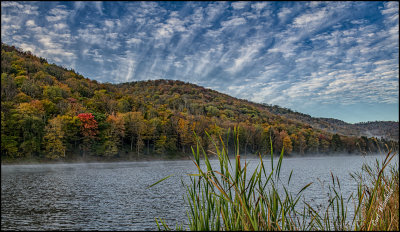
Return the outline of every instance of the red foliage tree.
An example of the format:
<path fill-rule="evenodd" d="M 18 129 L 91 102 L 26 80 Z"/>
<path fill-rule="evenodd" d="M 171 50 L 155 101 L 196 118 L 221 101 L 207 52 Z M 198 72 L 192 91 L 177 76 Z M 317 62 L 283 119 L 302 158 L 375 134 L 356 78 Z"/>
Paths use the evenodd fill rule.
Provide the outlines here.
<path fill-rule="evenodd" d="M 97 131 L 98 125 L 98 124 L 94 117 L 91 113 L 82 113 L 78 115 L 78 117 L 82 123 L 81 126 L 81 132 L 84 137 L 93 138 L 98 134 L 98 129 Z"/>

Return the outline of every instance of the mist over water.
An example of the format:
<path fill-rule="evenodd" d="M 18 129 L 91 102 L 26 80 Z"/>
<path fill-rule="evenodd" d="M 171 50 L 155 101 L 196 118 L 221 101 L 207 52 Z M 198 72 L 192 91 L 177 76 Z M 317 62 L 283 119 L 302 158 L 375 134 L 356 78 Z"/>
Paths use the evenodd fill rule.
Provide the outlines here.
<path fill-rule="evenodd" d="M 186 208 L 183 198 L 185 190 L 181 183 L 182 179 L 186 184 L 190 178 L 185 174 L 196 173 L 194 164 L 189 160 L 183 161 L 159 161 L 137 162 L 101 163 L 58 164 L 34 165 L 1 165 L 1 230 L 156 230 L 155 217 L 164 218 L 168 224 L 172 226 L 187 221 Z M 313 205 L 324 204 L 327 199 L 328 184 L 331 184 L 331 172 L 339 178 L 344 196 L 348 196 L 357 189 L 355 181 L 350 177 L 349 172 L 360 171 L 363 162 L 372 163 L 377 158 L 382 161 L 385 155 L 374 155 L 372 156 L 318 156 L 295 158 L 284 158 L 281 170 L 281 180 L 286 183 L 292 169 L 293 171 L 292 179 L 288 189 L 293 193 L 297 193 L 303 186 L 311 182 L 315 182 L 304 192 L 305 199 Z M 259 159 L 242 157 L 249 163 L 249 171 L 253 171 L 259 163 Z M 145 188 L 168 175 L 174 176 L 151 188 Z M 269 158 L 264 158 L 265 167 L 270 170 Z M 211 160 L 213 167 L 218 168 L 217 160 Z M 398 162 L 398 156 L 392 162 Z M 273 165 L 277 164 L 277 157 Z"/>

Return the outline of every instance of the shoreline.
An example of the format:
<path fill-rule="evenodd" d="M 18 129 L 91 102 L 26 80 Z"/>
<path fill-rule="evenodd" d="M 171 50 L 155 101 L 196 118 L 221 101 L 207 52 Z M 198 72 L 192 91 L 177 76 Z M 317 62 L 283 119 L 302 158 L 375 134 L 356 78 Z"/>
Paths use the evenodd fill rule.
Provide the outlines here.
<path fill-rule="evenodd" d="M 178 161 L 191 160 L 192 154 L 181 154 L 177 154 L 171 155 L 164 154 L 155 156 L 156 155 L 142 155 L 138 157 L 137 156 L 117 157 L 110 158 L 98 157 L 88 157 L 84 158 L 80 157 L 75 157 L 67 159 L 61 160 L 49 160 L 44 158 L 40 159 L 30 158 L 17 159 L 11 160 L 2 158 L 1 165 L 31 165 L 54 164 L 68 164 L 91 163 L 107 163 L 130 162 L 140 162 L 163 161 Z M 318 157 L 347 156 L 362 156 L 360 157 L 379 155 L 385 155 L 380 153 L 369 154 L 353 153 L 349 154 L 339 153 L 332 153 L 328 154 L 309 154 L 297 155 L 299 154 L 284 155 L 284 158 L 309 158 Z M 242 160 L 248 158 L 253 159 L 258 158 L 258 155 L 252 154 L 245 155 L 241 155 Z M 207 157 L 211 160 L 216 160 L 218 159 L 216 155 L 210 155 Z M 263 159 L 270 158 L 270 155 L 263 155 Z M 279 158 L 279 154 L 275 154 L 273 158 Z M 229 155 L 230 158 L 234 158 L 234 156 Z"/>

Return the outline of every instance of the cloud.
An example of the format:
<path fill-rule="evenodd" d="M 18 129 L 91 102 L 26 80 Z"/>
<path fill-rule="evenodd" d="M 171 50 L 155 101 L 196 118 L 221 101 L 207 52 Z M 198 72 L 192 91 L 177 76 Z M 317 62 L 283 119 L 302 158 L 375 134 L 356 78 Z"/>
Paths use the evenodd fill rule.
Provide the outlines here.
<path fill-rule="evenodd" d="M 103 6 L 101 1 L 95 1 L 94 4 L 94 6 L 101 15 L 103 15 Z"/>
<path fill-rule="evenodd" d="M 27 23 L 25 25 L 29 27 L 36 26 L 35 21 L 33 20 L 29 20 L 25 22 Z"/>
<path fill-rule="evenodd" d="M 327 17 L 327 11 L 324 9 L 316 12 L 315 12 L 304 14 L 294 19 L 294 24 L 293 22 L 294 27 L 314 27 L 324 22 Z"/>
<path fill-rule="evenodd" d="M 215 3 L 208 4 L 205 10 L 207 17 L 208 21 L 212 22 L 213 21 L 220 15 L 224 12 L 227 7 L 227 3 L 225 2 L 213 2 Z"/>
<path fill-rule="evenodd" d="M 184 32 L 186 31 L 186 27 L 184 25 L 185 22 L 177 18 L 173 17 L 167 20 L 166 23 L 160 23 L 158 28 L 154 34 L 154 35 L 156 38 L 157 39 L 169 38 L 176 32 Z"/>
<path fill-rule="evenodd" d="M 49 15 L 48 15 L 45 17 L 47 21 L 52 22 L 54 22 L 64 20 L 67 18 L 70 13 L 71 12 L 65 9 L 67 7 L 63 6 L 59 6 L 56 8 L 54 8 L 49 11 Z"/>
<path fill-rule="evenodd" d="M 281 21 L 285 21 L 288 15 L 291 14 L 291 10 L 288 8 L 283 8 L 278 12 L 278 16 Z"/>
<path fill-rule="evenodd" d="M 268 2 L 256 2 L 258 3 L 254 3 L 250 6 L 253 8 L 257 10 L 261 10 L 264 9 L 267 5 L 268 7 Z"/>
<path fill-rule="evenodd" d="M 5 1 L 1 3 L 1 6 L 2 10 L 8 11 L 9 10 L 13 11 L 17 11 L 26 15 L 38 15 L 38 7 L 33 5 L 26 4 L 22 4 L 14 1 Z"/>
<path fill-rule="evenodd" d="M 60 30 L 68 28 L 68 25 L 64 23 L 57 23 L 52 26 L 57 30 Z"/>
<path fill-rule="evenodd" d="M 221 25 L 224 27 L 232 27 L 241 25 L 246 23 L 246 20 L 244 18 L 238 17 L 237 18 L 233 18 L 229 20 L 221 22 Z"/>
<path fill-rule="evenodd" d="M 2 41 L 30 50 L 52 62 L 73 68 L 86 76 L 113 83 L 160 78 L 177 79 L 211 87 L 227 94 L 260 102 L 280 105 L 298 110 L 304 105 L 311 107 L 332 103 L 345 105 L 363 102 L 369 104 L 398 103 L 398 68 L 398 2 L 206 2 L 186 2 L 178 4 L 167 4 L 159 2 L 107 2 L 59 2 L 52 4 L 44 4 L 40 2 L 2 2 L 1 29 Z"/>
<path fill-rule="evenodd" d="M 131 38 L 127 40 L 126 43 L 129 44 L 139 44 L 143 42 L 141 39 L 135 38 Z"/>
<path fill-rule="evenodd" d="M 398 16 L 399 4 L 398 2 L 397 2 L 385 2 L 384 5 L 384 9 L 380 11 L 383 15 L 387 15 L 390 14 L 388 15 L 397 14 Z"/>
<path fill-rule="evenodd" d="M 245 8 L 247 6 L 248 2 L 242 1 L 237 1 L 239 2 L 234 2 L 231 4 L 233 8 L 233 9 L 238 10 Z"/>
<path fill-rule="evenodd" d="M 263 42 L 257 41 L 253 43 L 239 49 L 239 51 L 240 55 L 235 59 L 233 65 L 229 68 L 226 70 L 231 73 L 236 73 L 242 70 L 246 64 L 248 64 L 252 61 L 259 51 L 260 48 L 264 46 Z"/>

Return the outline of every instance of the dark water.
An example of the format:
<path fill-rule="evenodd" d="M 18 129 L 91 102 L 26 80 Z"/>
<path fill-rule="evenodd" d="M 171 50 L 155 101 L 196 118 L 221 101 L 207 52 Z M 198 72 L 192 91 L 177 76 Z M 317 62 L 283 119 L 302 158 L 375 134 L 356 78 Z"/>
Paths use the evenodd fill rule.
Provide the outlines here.
<path fill-rule="evenodd" d="M 1 230 L 156 230 L 155 217 L 160 217 L 165 219 L 169 225 L 185 222 L 186 218 L 186 210 L 183 198 L 184 190 L 181 180 L 185 182 L 189 179 L 186 174 L 195 172 L 193 161 L 154 161 L 146 162 L 104 163 L 76 164 L 28 165 L 1 165 Z M 342 191 L 345 196 L 356 190 L 356 184 L 348 172 L 359 171 L 363 162 L 370 163 L 376 159 L 382 160 L 385 156 L 362 156 L 311 157 L 284 159 L 281 174 L 282 179 L 286 181 L 292 169 L 294 170 L 289 190 L 295 193 L 309 182 L 315 182 L 304 193 L 306 200 L 316 205 L 326 201 L 327 186 L 330 182 L 331 172 L 340 179 L 342 187 Z M 171 174 L 174 176 L 147 190 L 147 186 Z M 254 169 L 259 161 L 255 159 L 247 159 L 250 163 L 249 169 Z"/>

